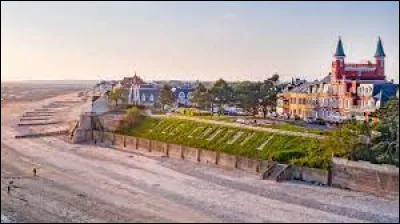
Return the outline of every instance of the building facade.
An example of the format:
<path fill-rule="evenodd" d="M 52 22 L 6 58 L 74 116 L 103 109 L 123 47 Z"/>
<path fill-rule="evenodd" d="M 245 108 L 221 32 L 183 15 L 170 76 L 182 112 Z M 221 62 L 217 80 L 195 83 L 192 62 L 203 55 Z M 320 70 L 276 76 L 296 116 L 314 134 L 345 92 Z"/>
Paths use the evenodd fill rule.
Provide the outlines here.
<path fill-rule="evenodd" d="M 159 103 L 160 88 L 159 85 L 152 83 L 145 83 L 141 78 L 137 76 L 135 71 L 135 75 L 131 78 L 125 78 L 122 82 L 123 89 L 129 87 L 128 97 L 127 101 L 129 105 L 138 105 L 154 107 L 155 106 Z"/>
<path fill-rule="evenodd" d="M 339 39 L 333 61 L 330 74 L 321 80 L 312 82 L 307 82 L 289 89 L 284 90 L 278 97 L 278 105 L 277 112 L 283 115 L 293 117 L 316 119 L 320 118 L 327 121 L 338 122 L 353 118 L 360 119 L 368 119 L 368 114 L 378 109 L 392 96 L 396 95 L 398 89 L 398 85 L 386 80 L 385 71 L 385 55 L 381 39 L 379 37 L 375 55 L 375 63 L 370 62 L 353 64 L 355 63 L 345 63 L 345 55 L 341 39 Z"/>
<path fill-rule="evenodd" d="M 193 87 L 189 85 L 185 85 L 185 86 L 171 88 L 174 93 L 177 106 L 190 106 L 191 104 L 191 95 L 194 90 L 194 88 Z"/>

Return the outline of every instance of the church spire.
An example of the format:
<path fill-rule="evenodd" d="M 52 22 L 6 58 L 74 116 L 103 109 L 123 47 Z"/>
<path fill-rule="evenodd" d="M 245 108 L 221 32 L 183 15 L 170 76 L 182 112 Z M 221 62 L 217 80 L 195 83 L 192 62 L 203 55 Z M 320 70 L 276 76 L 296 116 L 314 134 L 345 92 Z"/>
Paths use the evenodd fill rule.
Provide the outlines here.
<path fill-rule="evenodd" d="M 384 57 L 386 56 L 384 52 L 383 46 L 381 40 L 381 39 L 379 36 L 376 50 L 376 52 L 374 57 Z"/>
<path fill-rule="evenodd" d="M 344 52 L 342 43 L 340 35 L 339 38 L 335 54 L 334 56 L 337 57 L 344 57 L 346 56 Z"/>

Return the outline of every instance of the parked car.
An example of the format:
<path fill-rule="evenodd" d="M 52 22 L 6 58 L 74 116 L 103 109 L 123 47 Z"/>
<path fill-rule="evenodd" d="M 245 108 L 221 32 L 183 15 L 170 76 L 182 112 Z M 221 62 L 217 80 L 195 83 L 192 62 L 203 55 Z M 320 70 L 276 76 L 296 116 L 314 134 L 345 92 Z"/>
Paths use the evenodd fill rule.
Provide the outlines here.
<path fill-rule="evenodd" d="M 322 119 L 320 118 L 317 118 L 314 122 L 315 124 L 324 125 L 327 123 Z"/>
<path fill-rule="evenodd" d="M 316 121 L 315 118 L 311 117 L 307 117 L 305 120 L 305 122 L 309 123 L 310 124 L 316 123 L 314 122 Z"/>

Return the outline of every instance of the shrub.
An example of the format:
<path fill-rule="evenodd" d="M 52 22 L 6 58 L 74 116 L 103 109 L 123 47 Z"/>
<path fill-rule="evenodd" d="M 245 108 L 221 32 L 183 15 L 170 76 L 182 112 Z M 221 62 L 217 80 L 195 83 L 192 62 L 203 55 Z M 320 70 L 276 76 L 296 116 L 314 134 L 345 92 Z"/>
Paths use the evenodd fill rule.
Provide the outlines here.
<path fill-rule="evenodd" d="M 273 159 L 279 162 L 288 162 L 291 160 L 300 158 L 305 156 L 307 154 L 303 151 L 298 149 L 293 149 L 295 150 L 280 151 L 274 154 Z"/>
<path fill-rule="evenodd" d="M 139 122 L 139 121 L 143 119 L 143 115 L 141 115 L 141 111 L 140 109 L 136 107 L 133 107 L 128 109 L 123 118 L 119 123 L 116 129 L 116 132 L 123 133 L 127 132 L 131 129 L 135 127 Z"/>
<path fill-rule="evenodd" d="M 136 105 L 135 107 L 141 110 L 145 109 L 146 107 L 143 105 Z"/>

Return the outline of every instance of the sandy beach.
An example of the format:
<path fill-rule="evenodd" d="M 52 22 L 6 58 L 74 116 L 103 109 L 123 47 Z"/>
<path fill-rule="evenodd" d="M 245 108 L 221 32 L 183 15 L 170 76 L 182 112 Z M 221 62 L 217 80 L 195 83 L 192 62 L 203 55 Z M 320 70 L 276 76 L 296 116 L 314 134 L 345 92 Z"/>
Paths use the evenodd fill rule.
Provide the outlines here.
<path fill-rule="evenodd" d="M 75 99 L 76 93 L 35 101 L 2 105 L 1 122 L 1 204 L 2 222 L 182 222 L 394 222 L 399 223 L 399 202 L 361 193 L 325 187 L 321 187 L 292 182 L 278 183 L 260 179 L 258 176 L 236 170 L 227 170 L 181 160 L 161 157 L 140 152 L 108 148 L 86 144 L 78 145 L 70 144 L 58 137 L 51 137 L 24 139 L 15 139 L 14 136 L 26 131 L 26 127 L 17 126 L 20 117 L 23 113 L 58 100 Z M 66 122 L 78 119 L 78 114 L 85 105 L 81 103 L 69 108 L 58 115 Z M 14 182 L 10 193 L 6 193 L 9 180 Z M 32 175 L 32 168 L 37 168 L 37 176 Z"/>

